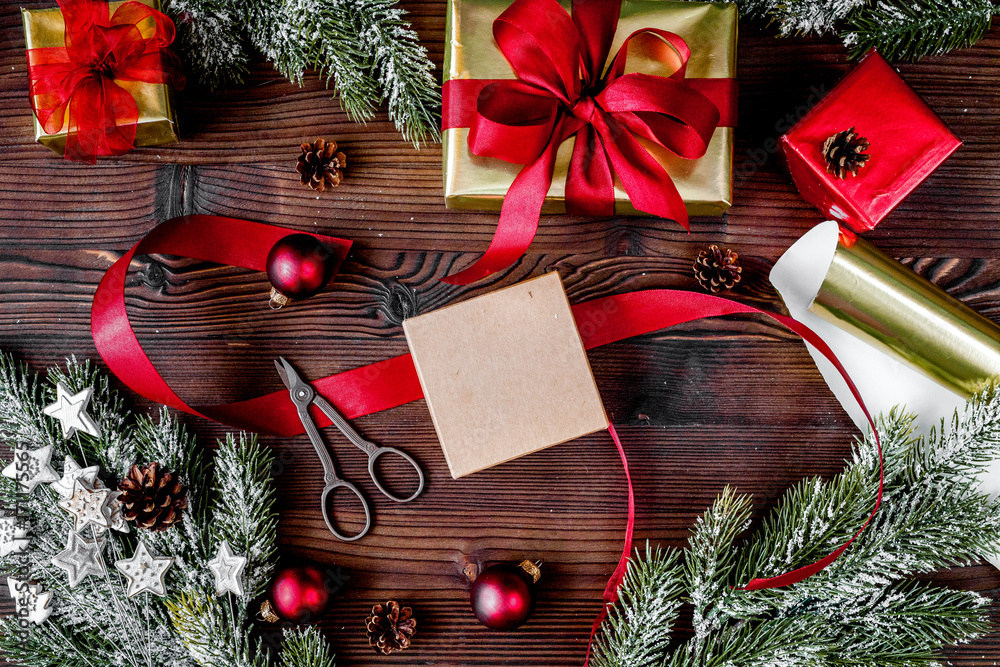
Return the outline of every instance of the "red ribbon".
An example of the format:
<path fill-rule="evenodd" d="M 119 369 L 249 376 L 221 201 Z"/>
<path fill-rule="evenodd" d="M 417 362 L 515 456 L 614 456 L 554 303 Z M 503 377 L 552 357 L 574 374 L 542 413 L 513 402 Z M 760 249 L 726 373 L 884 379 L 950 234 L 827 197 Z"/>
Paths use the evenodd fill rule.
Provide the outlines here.
<path fill-rule="evenodd" d="M 193 408 L 180 399 L 160 376 L 141 347 L 129 323 L 124 297 L 125 278 L 130 262 L 136 254 L 157 252 L 264 270 L 267 254 L 273 244 L 294 230 L 227 218 L 197 215 L 170 220 L 157 227 L 108 270 L 96 291 L 92 312 L 94 344 L 112 371 L 127 385 L 148 399 L 237 428 L 291 437 L 305 431 L 286 390 L 235 403 Z M 876 427 L 856 387 L 839 360 L 819 336 L 795 319 L 708 294 L 675 290 L 648 290 L 603 297 L 572 306 L 585 348 L 590 349 L 690 321 L 725 315 L 763 314 L 794 332 L 811 344 L 835 366 L 865 414 L 875 436 L 881 464 L 881 445 Z M 424 397 L 409 354 L 323 378 L 312 383 L 325 398 L 349 419 L 395 407 Z M 629 505 L 626 539 L 622 555 L 604 594 L 605 605 L 593 628 L 595 632 L 615 600 L 632 551 L 631 539 L 635 517 L 634 495 L 624 450 L 612 425 L 609 429 L 620 454 L 628 483 Z M 882 503 L 882 478 L 872 514 L 850 540 L 820 561 L 775 577 L 753 579 L 742 590 L 756 590 L 792 585 L 830 565 L 863 532 Z M 317 235 L 343 257 L 351 245 L 349 241 Z M 329 419 L 317 412 L 313 415 L 320 427 L 330 425 Z"/>
<path fill-rule="evenodd" d="M 551 182 L 558 148 L 568 138 L 577 135 L 566 181 L 566 207 L 570 214 L 612 216 L 616 176 L 636 209 L 689 226 L 686 208 L 668 173 L 640 143 L 640 137 L 666 148 L 683 158 L 694 159 L 703 156 L 717 126 L 735 124 L 735 82 L 731 79 L 684 79 L 691 48 L 678 35 L 658 29 L 640 29 L 627 38 L 605 73 L 601 74 L 617 27 L 621 0 L 573 0 L 572 16 L 555 0 L 517 0 L 493 22 L 495 42 L 519 78 L 489 81 L 453 79 L 443 84 L 444 128 L 469 127 L 468 145 L 471 153 L 524 165 L 505 196 L 496 234 L 485 254 L 472 266 L 444 280 L 452 284 L 467 284 L 514 263 L 528 248 L 536 232 L 542 205 Z M 646 45 L 652 57 L 665 61 L 679 58 L 679 67 L 669 77 L 625 72 L 629 44 Z"/>
<path fill-rule="evenodd" d="M 55 134 L 67 128 L 65 159 L 96 163 L 96 156 L 119 155 L 126 153 L 133 147 L 139 118 L 138 106 L 131 93 L 118 85 L 116 81 L 134 81 L 169 84 L 177 88 L 183 87 L 184 81 L 176 55 L 168 48 L 175 38 L 175 26 L 166 15 L 138 2 L 126 1 L 112 15 L 107 2 L 95 0 L 57 0 L 65 22 L 64 47 L 33 48 L 27 51 L 31 101 L 36 115 L 46 133 Z"/>

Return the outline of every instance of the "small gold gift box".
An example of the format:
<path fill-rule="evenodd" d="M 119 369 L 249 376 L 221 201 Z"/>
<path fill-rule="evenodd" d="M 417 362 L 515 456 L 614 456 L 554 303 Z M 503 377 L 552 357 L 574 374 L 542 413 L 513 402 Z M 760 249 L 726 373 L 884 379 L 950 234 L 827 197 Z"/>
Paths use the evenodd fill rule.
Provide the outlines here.
<path fill-rule="evenodd" d="M 136 101 L 139 113 L 134 146 L 148 146 L 175 143 L 179 141 L 174 110 L 173 92 L 169 85 L 134 81 L 116 80 L 116 84 L 131 94 Z M 37 10 L 21 9 L 27 49 L 61 47 L 65 45 L 65 23 L 61 10 L 57 7 Z M 60 132 L 51 134 L 46 132 L 34 114 L 35 140 L 60 155 L 64 155 L 69 125 L 68 117 Z M 160 7 L 159 0 L 136 0 L 159 11 Z M 111 15 L 124 2 L 109 2 L 109 8 Z"/>

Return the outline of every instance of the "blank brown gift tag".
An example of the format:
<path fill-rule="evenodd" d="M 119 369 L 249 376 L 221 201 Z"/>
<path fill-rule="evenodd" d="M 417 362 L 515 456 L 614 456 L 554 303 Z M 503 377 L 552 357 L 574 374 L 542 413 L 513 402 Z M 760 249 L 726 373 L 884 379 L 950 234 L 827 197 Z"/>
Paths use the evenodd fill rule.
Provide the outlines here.
<path fill-rule="evenodd" d="M 404 321 L 403 326 L 423 392 L 453 478 L 457 478 L 566 441 L 608 428 L 608 420 L 567 298 L 558 274 L 551 273 L 504 289 Z"/>

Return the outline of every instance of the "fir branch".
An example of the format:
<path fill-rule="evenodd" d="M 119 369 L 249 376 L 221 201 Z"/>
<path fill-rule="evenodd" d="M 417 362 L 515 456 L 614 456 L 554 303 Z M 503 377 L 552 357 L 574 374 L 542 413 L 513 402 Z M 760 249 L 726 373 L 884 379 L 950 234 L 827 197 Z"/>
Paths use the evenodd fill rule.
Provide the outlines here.
<path fill-rule="evenodd" d="M 229 435 L 217 450 L 216 490 L 217 503 L 212 524 L 213 552 L 222 540 L 226 540 L 237 554 L 247 557 L 249 561 L 244 572 L 245 588 L 244 604 L 263 593 L 273 574 L 277 539 L 277 514 L 275 510 L 275 490 L 271 480 L 273 457 L 268 450 L 258 443 L 256 437 L 240 434 L 238 439 Z"/>
<path fill-rule="evenodd" d="M 781 35 L 821 35 L 835 32 L 839 22 L 843 21 L 855 10 L 866 5 L 869 0 L 777 0 L 769 13 L 771 18 L 778 24 Z"/>
<path fill-rule="evenodd" d="M 248 636 L 243 630 L 243 620 L 230 604 L 225 604 L 209 593 L 187 590 L 173 597 L 167 604 L 172 623 L 192 658 L 202 667 L 266 667 L 269 663 L 268 656 L 259 643 L 253 647 Z"/>
<path fill-rule="evenodd" d="M 663 551 L 658 548 L 652 549 L 647 545 L 645 558 L 637 556 L 629 561 L 625 577 L 619 589 L 619 602 L 611 609 L 594 646 L 592 663 L 597 667 L 650 667 L 658 663 L 669 642 L 671 631 L 681 605 L 682 573 L 677 550 Z"/>
<path fill-rule="evenodd" d="M 435 141 L 440 141 L 440 90 L 433 74 L 433 66 L 424 47 L 420 45 L 416 34 L 404 19 L 405 12 L 397 7 L 394 0 L 367 0 L 366 5 L 359 14 L 362 20 L 361 36 L 363 43 L 370 45 L 373 64 L 384 95 L 387 99 L 389 115 L 405 138 L 416 146 L 429 137 Z"/>
<path fill-rule="evenodd" d="M 196 77 L 210 87 L 243 81 L 247 58 L 242 42 L 247 40 L 260 50 L 282 75 L 301 85 L 308 70 L 316 70 L 333 89 L 346 113 L 355 123 L 373 119 L 380 104 L 387 102 L 389 117 L 406 139 L 418 146 L 422 141 L 440 139 L 440 91 L 429 56 L 395 0 L 170 0 L 166 7 L 178 24 L 180 46 Z"/>
<path fill-rule="evenodd" d="M 731 573 L 736 564 L 736 552 L 731 548 L 736 537 L 748 528 L 752 506 L 749 496 L 737 496 L 728 485 L 709 510 L 696 521 L 685 557 L 685 585 L 689 600 L 693 607 L 694 646 L 697 651 L 707 636 L 717 629 L 721 619 L 713 604 L 728 592 Z"/>
<path fill-rule="evenodd" d="M 979 477 L 1000 454 L 1000 392 L 992 388 L 975 397 L 947 428 L 935 429 L 926 437 L 914 437 L 913 418 L 896 409 L 876 422 L 884 449 L 885 495 L 883 506 L 859 538 L 831 566 L 799 583 L 779 589 L 748 592 L 736 588 L 754 576 L 771 576 L 817 561 L 850 538 L 871 511 L 879 477 L 879 458 L 873 435 L 858 443 L 846 470 L 827 482 L 813 478 L 793 487 L 743 548 L 731 545 L 746 520 L 749 501 L 726 490 L 698 524 L 684 553 L 684 593 L 693 607 L 695 636 L 661 658 L 666 667 L 750 666 L 813 667 L 847 665 L 870 667 L 928 667 L 938 664 L 938 652 L 944 646 L 978 639 L 988 630 L 989 599 L 970 591 L 954 591 L 905 579 L 911 575 L 974 561 L 1000 546 L 1000 504 L 979 491 Z M 673 596 L 676 591 L 627 579 L 618 593 L 628 600 Z M 602 655 L 598 667 L 628 664 L 623 651 Z M 619 624 L 610 630 L 625 637 L 636 630 Z M 659 652 L 669 639 L 669 631 L 654 638 Z M 629 656 L 642 650 L 631 645 Z"/>
<path fill-rule="evenodd" d="M 184 63 L 195 79 L 210 90 L 214 90 L 242 83 L 248 71 L 248 55 L 243 45 L 242 25 L 237 15 L 232 12 L 230 0 L 164 0 L 163 10 L 174 19 L 177 30 L 177 49 L 186 56 Z"/>
<path fill-rule="evenodd" d="M 1000 13 L 1000 7 L 991 0 L 878 0 L 878 3 L 862 5 L 849 16 L 846 29 L 842 33 L 844 42 L 853 58 L 861 56 L 871 48 L 877 48 L 884 57 L 891 60 L 917 60 L 928 55 L 936 55 L 973 45 L 989 30 L 993 14 Z"/>
<path fill-rule="evenodd" d="M 316 627 L 308 627 L 306 628 L 284 629 L 284 646 L 282 652 L 282 663 L 284 667 L 335 667 L 334 656 L 329 646 Z"/>

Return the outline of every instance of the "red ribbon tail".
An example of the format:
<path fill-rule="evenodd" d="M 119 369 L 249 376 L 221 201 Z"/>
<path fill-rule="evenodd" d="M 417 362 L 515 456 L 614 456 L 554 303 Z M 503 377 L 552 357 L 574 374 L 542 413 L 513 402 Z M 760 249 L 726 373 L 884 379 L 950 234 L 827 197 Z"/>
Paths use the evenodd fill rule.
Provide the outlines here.
<path fill-rule="evenodd" d="M 558 142 L 552 142 L 536 160 L 522 169 L 512 184 L 505 198 L 495 234 L 486 252 L 471 266 L 455 274 L 442 278 L 443 282 L 455 285 L 469 284 L 514 264 L 522 257 L 530 245 L 536 233 L 542 205 L 551 182 Z"/>
<path fill-rule="evenodd" d="M 618 589 L 625 576 L 632 551 L 632 546 L 635 517 L 635 502 L 633 485 L 630 473 L 627 457 L 618 435 L 613 425 L 609 423 L 608 431 L 612 438 L 620 456 L 626 478 L 628 495 L 628 516 L 623 551 L 618 564 L 608 582 L 603 596 L 604 604 L 600 613 L 593 624 L 588 644 L 586 659 L 584 667 L 588 667 L 594 640 L 601 625 L 607 617 L 611 607 L 618 600 Z"/>

